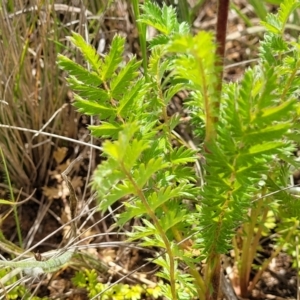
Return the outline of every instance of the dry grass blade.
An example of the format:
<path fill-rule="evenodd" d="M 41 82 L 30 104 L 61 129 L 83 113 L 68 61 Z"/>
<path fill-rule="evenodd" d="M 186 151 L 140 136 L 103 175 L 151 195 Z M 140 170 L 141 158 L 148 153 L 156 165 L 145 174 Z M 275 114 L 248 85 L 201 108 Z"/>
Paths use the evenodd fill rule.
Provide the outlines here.
<path fill-rule="evenodd" d="M 72 138 L 77 136 L 74 111 L 70 106 L 65 104 L 67 97 L 67 89 L 65 83 L 60 78 L 60 72 L 56 64 L 57 53 L 63 52 L 63 42 L 67 31 L 59 29 L 63 26 L 50 6 L 35 5 L 34 1 L 30 1 L 28 8 L 32 8 L 31 14 L 19 14 L 18 12 L 25 12 L 21 1 L 8 11 L 4 4 L 0 12 L 0 30 L 2 37 L 2 42 L 0 48 L 1 63 L 0 67 L 1 73 L 0 97 L 3 101 L 0 107 L 0 123 L 39 131 L 46 124 L 45 131 Z M 42 135 L 37 136 L 33 139 L 33 134 L 29 132 L 22 132 L 3 128 L 0 138 L 0 143 L 9 162 L 9 171 L 13 182 L 19 187 L 23 187 L 27 193 L 32 185 L 40 186 L 44 184 L 47 178 L 47 172 L 49 165 L 49 159 L 52 155 L 53 148 L 57 143 L 56 139 L 48 140 Z M 62 107 L 65 107 L 60 112 L 60 118 L 54 118 L 49 122 L 54 113 Z"/>

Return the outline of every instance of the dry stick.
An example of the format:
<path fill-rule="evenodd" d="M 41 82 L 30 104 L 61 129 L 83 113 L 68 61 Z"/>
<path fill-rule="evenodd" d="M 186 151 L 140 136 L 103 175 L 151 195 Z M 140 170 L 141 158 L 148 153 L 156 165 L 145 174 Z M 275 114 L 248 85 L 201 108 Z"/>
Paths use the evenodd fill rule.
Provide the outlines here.
<path fill-rule="evenodd" d="M 77 209 L 78 201 L 75 191 L 67 175 L 70 171 L 76 162 L 80 161 L 84 158 L 81 156 L 79 156 L 71 163 L 70 164 L 66 170 L 61 174 L 63 178 L 66 183 L 70 193 L 69 198 L 70 205 L 71 219 L 74 220 L 76 219 L 76 213 Z M 76 236 L 76 230 L 77 230 L 76 226 L 76 222 L 74 221 L 72 228 L 73 237 L 75 238 Z"/>
<path fill-rule="evenodd" d="M 42 127 L 32 138 L 32 140 L 36 137 L 42 132 L 46 129 L 46 128 L 52 121 L 65 107 L 69 106 L 70 105 L 66 103 L 59 108 L 59 109 L 54 112 L 54 113 L 49 119 Z"/>
<path fill-rule="evenodd" d="M 64 140 L 78 144 L 86 146 L 102 151 L 103 149 L 103 148 L 92 144 L 81 141 L 63 136 L 57 135 L 52 133 L 42 132 L 35 130 L 25 128 L 14 126 L 7 125 L 3 124 L 0 124 L 0 128 L 14 129 L 16 130 L 28 132 L 45 135 L 45 136 L 49 136 L 54 138 L 58 138 L 59 139 Z"/>
<path fill-rule="evenodd" d="M 3 295 L 0 295 L 0 300 L 5 299 L 5 300 L 9 299 L 7 295 L 10 292 L 16 287 L 29 281 L 31 279 L 29 278 L 20 278 L 20 279 L 9 285 L 3 288 L 0 283 L 0 291 L 3 291 Z M 10 274 L 17 270 L 18 269 L 16 269 L 11 272 L 10 273 Z M 19 274 L 15 272 L 15 276 Z"/>
<path fill-rule="evenodd" d="M 58 232 L 65 226 L 79 219 L 82 215 L 83 214 L 79 214 L 79 215 L 75 217 L 64 225 L 59 228 L 43 239 L 34 246 L 29 249 L 25 251 L 20 255 L 17 257 L 19 258 L 23 257 L 25 255 L 29 252 L 33 250 L 34 248 L 42 243 L 49 238 L 54 235 Z M 50 251 L 42 254 L 46 258 L 50 257 L 50 258 L 54 256 L 52 255 L 57 255 L 57 251 Z M 104 217 L 97 222 L 98 223 L 102 222 L 105 219 L 115 211 L 116 211 L 125 204 L 122 204 L 121 206 L 117 208 L 109 214 Z M 5 277 L 5 280 L 1 279 L 0 282 L 0 286 L 1 288 L 1 283 L 4 283 L 12 277 Z M 22 271 L 22 267 L 16 271 L 16 269 L 12 271 L 14 271 L 14 275 L 19 273 Z M 70 252 L 74 251 L 76 249 L 80 247 L 76 247 L 76 244 L 74 244 Z M 73 205 L 71 209 L 72 212 L 75 213 L 75 206 Z M 41 270 L 39 269 L 34 269 L 35 275 L 37 275 L 36 273 Z M 85 233 L 85 231 L 75 238 L 75 239 L 79 238 L 79 236 Z M 68 170 L 69 172 L 69 167 L 64 173 L 65 176 Z M 96 224 L 94 224 L 89 228 L 91 228 Z M 71 164 L 73 165 L 76 161 L 75 161 Z M 70 184 L 70 182 L 66 181 Z M 85 230 L 88 231 L 88 230 L 89 229 Z"/>
<path fill-rule="evenodd" d="M 52 4 L 54 5 L 49 5 L 43 8 L 45 8 L 47 7 L 50 11 L 53 7 L 55 11 L 62 11 L 72 13 L 80 13 L 82 12 L 80 8 L 63 4 Z M 39 11 L 41 9 L 36 5 L 35 5 L 28 8 L 20 10 L 16 12 L 12 13 L 8 15 L 8 18 L 12 18 L 19 15 L 26 13 L 35 11 Z M 93 16 L 93 13 L 89 11 L 86 11 L 87 15 L 92 16 Z"/>
<path fill-rule="evenodd" d="M 45 203 L 41 203 L 40 209 L 35 220 L 28 233 L 27 234 L 26 239 L 25 237 L 24 242 L 26 246 L 26 248 L 30 247 L 34 240 L 36 232 L 37 232 L 40 225 L 46 214 L 49 210 L 52 203 L 52 201 L 47 201 L 45 205 Z"/>

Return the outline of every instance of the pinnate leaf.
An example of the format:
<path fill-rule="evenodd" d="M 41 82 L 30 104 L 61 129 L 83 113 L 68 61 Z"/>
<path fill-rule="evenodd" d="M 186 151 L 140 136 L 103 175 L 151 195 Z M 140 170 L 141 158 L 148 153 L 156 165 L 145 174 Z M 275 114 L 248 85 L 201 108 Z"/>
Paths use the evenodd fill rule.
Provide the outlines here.
<path fill-rule="evenodd" d="M 84 57 L 86 61 L 90 64 L 94 71 L 95 71 L 99 74 L 101 73 L 102 63 L 100 59 L 100 57 L 95 49 L 91 45 L 87 44 L 83 37 L 79 34 L 74 32 L 72 32 L 72 36 L 68 38 L 80 51 Z"/>

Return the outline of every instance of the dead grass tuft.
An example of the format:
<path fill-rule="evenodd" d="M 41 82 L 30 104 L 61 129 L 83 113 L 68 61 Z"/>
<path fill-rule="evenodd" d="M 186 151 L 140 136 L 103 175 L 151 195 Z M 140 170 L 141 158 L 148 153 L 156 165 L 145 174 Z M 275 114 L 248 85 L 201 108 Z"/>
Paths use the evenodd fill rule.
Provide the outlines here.
<path fill-rule="evenodd" d="M 56 64 L 57 54 L 65 50 L 66 41 L 65 37 L 73 26 L 64 26 L 75 13 L 68 13 L 68 11 L 58 13 L 56 6 L 37 6 L 33 0 L 26 8 L 20 0 L 14 7 L 9 9 L 3 5 L 0 11 L 0 30 L 2 38 L 0 46 L 0 99 L 0 123 L 8 125 L 37 130 L 43 129 L 48 132 L 73 138 L 77 138 L 77 129 L 75 112 L 69 103 L 66 85 Z M 52 156 L 53 150 L 57 145 L 62 143 L 55 139 L 33 133 L 1 128 L 0 143 L 7 158 L 10 176 L 14 184 L 28 192 L 34 186 L 42 186 L 47 178 L 47 172 Z"/>

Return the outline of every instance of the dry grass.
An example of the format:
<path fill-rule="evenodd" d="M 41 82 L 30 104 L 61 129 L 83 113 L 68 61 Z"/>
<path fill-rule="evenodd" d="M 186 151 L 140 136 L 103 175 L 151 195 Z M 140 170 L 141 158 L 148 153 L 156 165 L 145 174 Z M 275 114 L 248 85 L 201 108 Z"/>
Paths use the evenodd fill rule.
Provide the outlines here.
<path fill-rule="evenodd" d="M 0 34 L 1 38 L 0 47 L 0 124 L 4 124 L 34 130 L 39 130 L 74 139 L 78 139 L 78 117 L 70 103 L 72 97 L 68 92 L 64 76 L 57 66 L 57 54 L 61 53 L 70 57 L 78 62 L 83 63 L 77 53 L 72 51 L 66 38 L 72 30 L 85 36 L 86 31 L 90 33 L 87 38 L 94 43 L 98 42 L 102 33 L 103 13 L 112 1 L 82 1 L 76 6 L 58 4 L 53 0 L 44 1 L 30 0 L 25 2 L 21 0 L 14 0 L 0 6 Z M 29 193 L 33 187 L 41 187 L 47 184 L 48 178 L 47 172 L 51 167 L 53 152 L 57 147 L 71 145 L 59 139 L 13 129 L 1 128 L 0 143 L 8 162 L 10 176 L 15 186 Z"/>
<path fill-rule="evenodd" d="M 67 88 L 61 72 L 56 65 L 57 54 L 66 51 L 66 37 L 72 29 L 74 30 L 77 25 L 65 26 L 75 18 L 78 19 L 79 10 L 75 13 L 70 13 L 67 6 L 62 6 L 63 10 L 58 11 L 59 7 L 52 5 L 38 6 L 39 1 L 32 1 L 28 6 L 24 7 L 23 1 L 18 1 L 10 11 L 3 5 L 0 14 L 0 29 L 2 40 L 0 47 L 1 64 L 0 69 L 1 82 L 0 89 L 0 123 L 25 128 L 44 131 L 72 138 L 77 138 L 77 131 L 76 116 L 67 96 Z M 39 187 L 45 184 L 47 180 L 47 171 L 50 166 L 53 150 L 59 145 L 65 145 L 61 141 L 41 135 L 9 129 L 1 128 L 0 143 L 7 158 L 10 176 L 16 186 L 28 192 L 33 186 Z"/>

